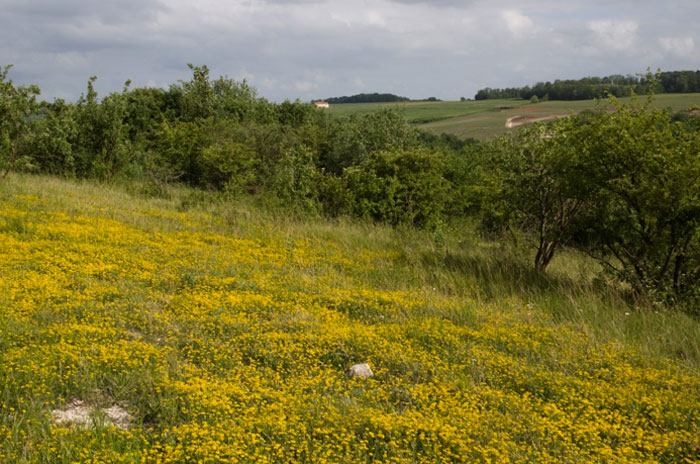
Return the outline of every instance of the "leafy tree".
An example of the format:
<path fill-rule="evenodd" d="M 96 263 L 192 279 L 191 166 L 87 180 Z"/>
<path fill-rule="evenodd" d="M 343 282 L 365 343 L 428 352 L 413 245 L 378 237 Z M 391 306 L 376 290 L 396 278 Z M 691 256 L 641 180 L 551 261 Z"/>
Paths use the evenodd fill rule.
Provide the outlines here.
<path fill-rule="evenodd" d="M 564 119 L 551 124 L 535 124 L 516 133 L 501 138 L 493 144 L 487 159 L 485 174 L 485 194 L 484 207 L 487 212 L 486 219 L 493 226 L 515 226 L 534 234 L 536 238 L 536 250 L 534 265 L 537 270 L 544 271 L 559 248 L 570 240 L 574 234 L 576 221 L 592 201 L 595 188 L 584 174 L 588 169 L 588 161 L 575 148 L 576 122 L 572 119 Z"/>
<path fill-rule="evenodd" d="M 35 98 L 41 93 L 37 85 L 23 86 L 14 86 L 13 81 L 7 79 L 11 64 L 0 69 L 0 179 L 5 179 L 11 169 L 20 166 L 30 165 L 32 159 L 30 149 L 34 127 L 39 116 L 39 105 Z"/>
<path fill-rule="evenodd" d="M 700 182 L 700 132 L 688 130 L 681 122 L 674 122 L 669 111 L 649 110 L 650 99 L 644 105 L 634 100 L 626 105 L 617 103 L 616 112 L 593 119 L 579 132 L 578 143 L 590 158 L 597 161 L 587 178 L 598 185 L 600 192 L 587 225 L 593 253 L 615 275 L 632 285 L 635 290 L 653 300 L 675 303 L 700 300 Z"/>
<path fill-rule="evenodd" d="M 127 97 L 130 81 L 126 82 L 122 93 L 114 92 L 99 102 L 93 83 L 97 78 L 93 76 L 89 79 L 87 93 L 80 98 L 76 105 L 76 113 L 75 118 L 80 129 L 74 142 L 77 173 L 87 177 L 95 177 L 103 179 L 111 179 L 123 168 L 129 163 L 134 152 L 129 137 L 129 128 L 125 122 L 128 112 Z"/>
<path fill-rule="evenodd" d="M 348 118 L 336 119 L 333 126 L 330 130 L 330 143 L 327 150 L 321 154 L 320 165 L 329 172 L 340 176 L 345 168 L 361 164 L 373 153 L 380 151 L 395 151 L 411 149 L 418 146 L 418 130 L 411 126 L 402 114 L 393 110 L 382 110 L 373 113 L 362 115 L 353 115 Z"/>
<path fill-rule="evenodd" d="M 176 117 L 175 104 L 169 92 L 159 88 L 137 88 L 131 90 L 125 95 L 126 101 L 126 111 L 124 122 L 128 129 L 128 137 L 133 142 L 140 142 L 152 136 L 155 129 L 164 119 L 173 119 Z"/>
<path fill-rule="evenodd" d="M 183 120 L 188 121 L 192 121 L 196 119 L 205 119 L 214 116 L 216 95 L 209 79 L 209 70 L 207 66 L 195 66 L 189 63 L 188 66 L 193 73 L 193 78 L 189 81 L 180 81 L 180 86 L 171 86 L 171 93 L 179 94 L 180 108 L 180 115 Z"/>
<path fill-rule="evenodd" d="M 69 176 L 76 175 L 76 166 L 73 149 L 73 143 L 77 137 L 79 129 L 76 119 L 76 110 L 74 105 L 68 104 L 58 98 L 52 104 L 43 104 L 41 110 L 41 116 L 36 120 L 31 141 L 30 149 L 38 168 L 44 172 Z"/>

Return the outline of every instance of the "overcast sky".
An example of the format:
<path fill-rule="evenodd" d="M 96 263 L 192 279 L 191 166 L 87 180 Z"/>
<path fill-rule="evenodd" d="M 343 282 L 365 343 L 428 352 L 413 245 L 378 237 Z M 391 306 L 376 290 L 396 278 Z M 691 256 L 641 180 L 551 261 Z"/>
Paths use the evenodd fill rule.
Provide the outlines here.
<path fill-rule="evenodd" d="M 186 63 L 209 65 L 213 78 L 223 75 L 239 80 L 246 78 L 265 97 L 272 100 L 322 98 L 366 92 L 389 92 L 414 98 L 437 97 L 443 99 L 472 98 L 479 88 L 524 85 L 547 80 L 645 72 L 647 68 L 667 70 L 700 69 L 700 0 L 564 0 L 554 1 L 532 0 L 377 0 L 371 1 L 305 0 L 0 0 L 0 65 L 14 64 L 10 77 L 17 83 L 37 83 L 47 101 L 57 97 L 74 99 L 84 92 L 88 77 L 98 75 L 97 89 L 102 93 L 120 90 L 125 80 L 132 79 L 133 85 L 166 87 L 179 79 L 188 80 L 191 75 Z"/>

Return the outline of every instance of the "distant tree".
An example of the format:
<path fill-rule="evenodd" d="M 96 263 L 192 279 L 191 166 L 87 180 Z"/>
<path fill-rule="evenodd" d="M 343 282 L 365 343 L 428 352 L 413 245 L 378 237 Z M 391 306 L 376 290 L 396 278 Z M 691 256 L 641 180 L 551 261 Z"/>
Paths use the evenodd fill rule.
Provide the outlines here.
<path fill-rule="evenodd" d="M 647 75 L 639 76 L 630 76 L 614 75 L 603 77 L 587 77 L 576 80 L 556 80 L 552 82 L 539 82 L 532 86 L 527 86 L 520 88 L 512 88 L 496 89 L 487 87 L 478 91 L 474 99 L 480 100 L 489 99 L 520 98 L 528 100 L 535 96 L 542 100 L 546 98 L 554 100 L 584 100 L 596 98 L 604 98 L 608 96 L 627 97 L 633 93 L 642 94 L 653 92 L 677 93 L 700 92 L 700 71 L 673 71 L 660 73 L 658 79 Z M 653 84 L 653 88 L 649 87 Z"/>
<path fill-rule="evenodd" d="M 483 100 L 489 99 L 489 90 L 491 89 L 485 88 L 487 89 L 482 89 L 478 91 L 475 95 L 474 99 L 478 101 Z"/>
<path fill-rule="evenodd" d="M 359 103 L 370 103 L 393 102 L 405 102 L 411 100 L 408 98 L 392 94 L 382 93 L 384 94 L 374 93 L 368 94 L 363 93 L 352 96 L 332 97 L 323 100 L 332 104 Z"/>

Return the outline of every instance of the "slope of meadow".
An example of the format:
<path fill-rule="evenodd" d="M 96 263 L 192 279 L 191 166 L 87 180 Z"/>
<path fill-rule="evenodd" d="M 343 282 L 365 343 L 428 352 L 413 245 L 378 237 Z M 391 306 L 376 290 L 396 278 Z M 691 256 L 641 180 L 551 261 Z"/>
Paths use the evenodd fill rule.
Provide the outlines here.
<path fill-rule="evenodd" d="M 466 232 L 434 234 L 346 222 L 282 219 L 244 202 L 215 202 L 194 191 L 173 190 L 167 199 L 146 198 L 129 189 L 16 174 L 0 186 L 0 461 L 17 463 L 190 462 L 553 462 L 700 462 L 700 323 L 685 315 L 630 308 L 591 277 L 591 263 L 574 255 L 563 256 L 549 278 L 535 277 L 517 264 L 517 255 Z M 55 419 L 79 400 L 90 413 L 85 425 Z M 344 371 L 358 362 L 369 362 L 376 376 L 365 380 L 349 379 Z M 118 407 L 130 413 L 124 423 L 113 425 L 105 411 Z"/>

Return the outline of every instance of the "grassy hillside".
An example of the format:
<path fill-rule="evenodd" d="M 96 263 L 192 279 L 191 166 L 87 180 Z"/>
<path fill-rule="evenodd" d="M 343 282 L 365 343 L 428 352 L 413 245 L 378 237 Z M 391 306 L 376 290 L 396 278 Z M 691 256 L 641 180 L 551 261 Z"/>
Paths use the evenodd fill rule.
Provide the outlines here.
<path fill-rule="evenodd" d="M 697 462 L 700 458 L 700 322 L 682 314 L 629 307 L 618 292 L 593 279 L 595 265 L 583 257 L 564 252 L 546 278 L 531 273 L 525 249 L 481 239 L 468 224 L 440 233 L 400 230 L 346 221 L 284 219 L 282 212 L 263 210 L 247 201 L 221 201 L 193 190 L 171 189 L 164 198 L 145 198 L 137 185 L 109 187 L 52 178 L 11 175 L 0 190 L 0 462 L 72 463 L 77 462 L 348 462 Z M 352 364 L 368 362 L 376 375 L 366 380 L 351 379 L 344 373 Z M 85 412 L 87 424 L 56 421 L 70 413 Z"/>
<path fill-rule="evenodd" d="M 579 101 L 554 101 L 531 104 L 527 101 L 516 99 L 458 102 L 415 102 L 401 103 L 349 104 L 333 105 L 328 109 L 332 115 L 344 116 L 357 113 L 361 114 L 385 108 L 397 109 L 405 114 L 408 120 L 423 129 L 436 134 L 445 133 L 453 134 L 463 138 L 487 139 L 507 132 L 506 123 L 509 118 L 525 117 L 530 118 L 541 118 L 563 116 L 594 108 L 596 104 L 595 100 Z M 654 107 L 663 108 L 671 108 L 675 111 L 683 110 L 693 106 L 700 106 L 700 94 L 662 94 L 655 97 Z M 623 102 L 629 99 L 622 98 Z"/>

